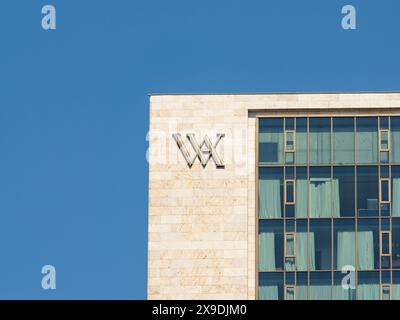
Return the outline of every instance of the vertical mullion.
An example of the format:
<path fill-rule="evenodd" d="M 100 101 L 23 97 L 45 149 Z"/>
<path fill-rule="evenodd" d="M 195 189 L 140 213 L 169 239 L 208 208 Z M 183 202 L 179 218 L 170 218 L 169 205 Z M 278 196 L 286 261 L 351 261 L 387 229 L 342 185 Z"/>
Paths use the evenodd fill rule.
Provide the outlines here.
<path fill-rule="evenodd" d="M 379 176 L 378 183 L 378 187 L 379 193 L 378 197 L 379 201 L 378 200 L 379 205 L 378 210 L 378 219 L 379 227 L 378 225 L 379 233 L 379 234 L 381 238 L 382 226 L 382 209 L 381 211 L 382 203 L 382 189 L 381 162 L 381 117 L 378 117 L 378 171 L 378 178 Z M 379 257 L 379 266 L 378 264 L 379 270 L 379 278 L 380 282 L 379 284 L 381 289 L 380 296 L 381 301 L 382 299 L 382 260 L 381 249 L 383 248 L 380 248 Z"/>
<path fill-rule="evenodd" d="M 309 217 L 310 209 L 310 178 L 310 119 L 311 118 L 307 117 L 307 135 L 306 133 L 307 141 L 307 151 L 306 149 L 307 157 L 307 232 L 308 234 L 309 226 L 310 221 L 309 223 L 310 215 Z M 311 292 L 310 285 L 310 271 L 308 267 L 308 260 L 307 263 L 307 300 L 310 300 L 310 290 Z M 308 253 L 308 240 L 307 242 L 307 255 Z"/>
<path fill-rule="evenodd" d="M 331 229 L 333 225 L 333 210 L 334 206 L 333 199 L 334 201 L 333 194 L 333 161 L 334 157 L 333 144 L 333 117 L 331 117 L 330 120 L 330 125 L 331 123 L 330 130 L 330 152 L 331 152 L 330 156 L 330 160 L 331 174 L 330 172 L 331 178 L 331 212 Z M 333 253 L 333 250 L 331 250 L 331 300 L 333 300 L 334 296 L 334 279 L 333 266 L 332 268 L 333 261 L 332 257 Z M 332 238 L 331 236 L 331 248 L 332 246 Z"/>
<path fill-rule="evenodd" d="M 284 282 L 284 289 L 286 286 L 286 254 L 285 250 L 286 246 L 286 231 L 287 233 L 286 226 L 286 200 L 284 195 L 283 204 L 283 210 L 284 236 L 284 256 L 283 260 Z M 283 147 L 283 164 L 284 172 L 283 170 L 284 176 L 283 174 L 284 179 L 283 183 L 284 193 L 285 196 L 286 192 L 286 163 L 286 151 L 285 153 L 286 145 L 285 147 L 286 141 L 285 142 L 286 136 L 286 117 L 284 117 L 283 120 L 283 130 L 284 134 L 283 141 L 284 146 Z M 285 291 L 284 296 L 284 301 L 285 299 L 286 293 Z"/>
<path fill-rule="evenodd" d="M 389 268 L 390 276 L 390 298 L 392 301 L 392 294 L 393 272 L 393 263 L 392 259 L 393 255 L 392 238 L 392 198 L 393 198 L 392 191 L 392 156 L 391 158 L 392 150 L 391 139 L 390 137 L 389 152 L 388 160 L 389 162 L 389 170 L 390 192 L 389 220 L 390 242 L 390 250 L 391 254 L 389 259 L 390 265 L 390 270 Z M 391 121 L 392 117 L 390 116 L 388 120 L 389 135 L 391 138 Z"/>
<path fill-rule="evenodd" d="M 358 148 L 357 138 L 358 140 L 357 129 L 357 117 L 354 117 L 354 146 L 355 150 L 354 155 L 354 160 L 355 182 L 355 187 L 354 185 L 355 193 L 355 246 L 355 254 L 356 252 L 355 261 L 355 279 L 356 285 L 355 283 L 356 288 L 355 293 L 355 299 L 359 298 L 358 297 L 358 277 L 357 256 L 357 235 L 358 229 L 357 231 L 358 223 L 358 187 L 357 189 L 358 183 L 358 152 L 357 148 Z"/>

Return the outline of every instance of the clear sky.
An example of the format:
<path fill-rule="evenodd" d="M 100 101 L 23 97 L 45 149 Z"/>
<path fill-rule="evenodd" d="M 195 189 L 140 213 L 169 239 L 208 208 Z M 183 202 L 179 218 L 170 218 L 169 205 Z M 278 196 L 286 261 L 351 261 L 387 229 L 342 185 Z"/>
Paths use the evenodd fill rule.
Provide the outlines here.
<path fill-rule="evenodd" d="M 396 0 L 322 0 L 204 0 L 200 1 L 188 0 L 1 0 L 0 8 L 0 298 L 68 299 L 75 298 L 145 299 L 147 271 L 147 208 L 148 168 L 146 160 L 149 100 L 148 93 L 259 92 L 293 91 L 308 92 L 331 91 L 400 91 L 400 2 Z M 57 30 L 45 31 L 41 28 L 41 9 L 44 4 L 53 4 L 57 11 Z M 355 5 L 357 12 L 357 29 L 344 31 L 341 27 L 341 8 L 347 4 Z M 45 291 L 41 286 L 41 267 L 48 264 L 55 265 L 57 273 L 57 289 Z"/>

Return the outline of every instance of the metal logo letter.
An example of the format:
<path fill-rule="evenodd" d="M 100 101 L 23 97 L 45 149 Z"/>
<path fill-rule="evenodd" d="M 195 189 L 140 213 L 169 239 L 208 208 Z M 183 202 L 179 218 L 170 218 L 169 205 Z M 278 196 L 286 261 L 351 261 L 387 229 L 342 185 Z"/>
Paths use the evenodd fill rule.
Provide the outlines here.
<path fill-rule="evenodd" d="M 204 169 L 210 159 L 213 158 L 217 168 L 223 168 L 224 164 L 222 160 L 217 153 L 215 149 L 220 141 L 226 134 L 217 134 L 217 141 L 213 145 L 210 138 L 206 135 L 200 144 L 196 141 L 195 134 L 187 134 L 186 136 L 195 152 L 194 156 L 191 155 L 185 145 L 182 139 L 181 134 L 173 134 L 172 136 L 176 142 L 190 169 L 198 157 Z M 205 145 L 207 149 L 202 149 Z"/>

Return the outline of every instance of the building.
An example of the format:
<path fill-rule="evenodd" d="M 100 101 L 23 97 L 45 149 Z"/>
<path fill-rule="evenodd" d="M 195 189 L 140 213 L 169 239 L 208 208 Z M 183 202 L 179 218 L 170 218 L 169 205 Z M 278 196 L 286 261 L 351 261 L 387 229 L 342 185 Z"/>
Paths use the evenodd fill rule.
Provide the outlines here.
<path fill-rule="evenodd" d="M 329 93 L 325 94 L 249 94 L 227 95 L 152 95 L 150 99 L 149 180 L 148 299 L 400 299 L 400 93 Z"/>

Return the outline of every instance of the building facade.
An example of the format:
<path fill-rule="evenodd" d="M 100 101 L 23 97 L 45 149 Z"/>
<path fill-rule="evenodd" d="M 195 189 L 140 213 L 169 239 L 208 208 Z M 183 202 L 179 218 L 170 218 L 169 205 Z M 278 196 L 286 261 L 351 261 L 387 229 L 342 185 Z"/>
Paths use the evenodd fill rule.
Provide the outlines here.
<path fill-rule="evenodd" d="M 400 93 L 344 93 L 338 94 L 260 94 L 226 95 L 154 95 L 150 97 L 149 179 L 148 299 L 260 299 L 265 300 L 352 299 L 369 300 L 400 299 Z"/>

